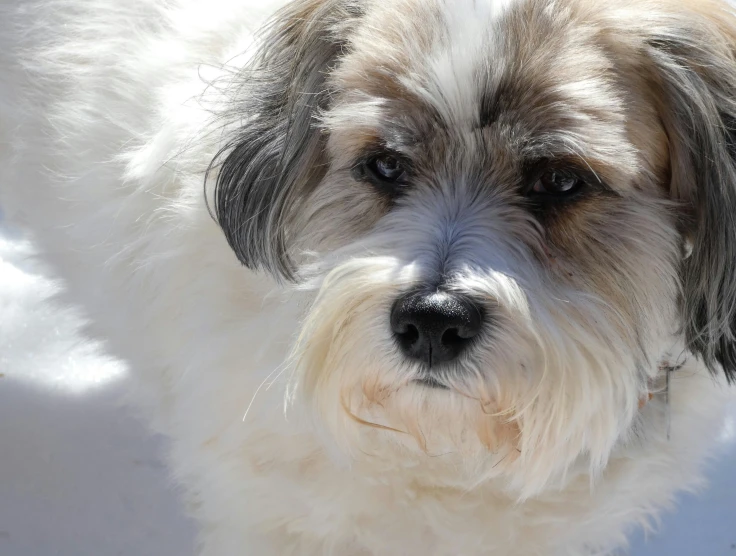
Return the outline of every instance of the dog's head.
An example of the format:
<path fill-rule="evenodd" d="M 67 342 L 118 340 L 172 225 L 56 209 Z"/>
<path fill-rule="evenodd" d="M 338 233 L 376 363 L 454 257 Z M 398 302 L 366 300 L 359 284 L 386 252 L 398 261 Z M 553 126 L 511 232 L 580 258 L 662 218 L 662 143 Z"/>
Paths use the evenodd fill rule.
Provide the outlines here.
<path fill-rule="evenodd" d="M 527 493 L 537 491 L 582 457 L 595 470 L 604 465 L 614 445 L 626 437 L 639 413 L 639 403 L 665 357 L 691 353 L 716 373 L 736 374 L 736 164 L 732 131 L 736 117 L 736 25 L 724 2 L 661 0 L 298 0 L 279 13 L 265 33 L 263 46 L 236 85 L 239 95 L 231 110 L 244 124 L 216 159 L 215 212 L 229 242 L 243 264 L 298 283 L 319 284 L 319 291 L 305 318 L 297 344 L 294 395 L 310 403 L 335 439 L 356 457 L 374 450 L 413 462 L 440 453 L 458 453 L 469 475 L 479 479 L 504 474 Z"/>

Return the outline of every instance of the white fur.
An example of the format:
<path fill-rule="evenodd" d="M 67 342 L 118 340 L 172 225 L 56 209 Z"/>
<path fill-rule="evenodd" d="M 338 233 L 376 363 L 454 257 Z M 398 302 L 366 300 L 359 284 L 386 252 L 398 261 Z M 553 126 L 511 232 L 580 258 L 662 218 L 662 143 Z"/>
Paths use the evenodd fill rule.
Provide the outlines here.
<path fill-rule="evenodd" d="M 93 323 L 88 331 L 131 364 L 138 384 L 134 397 L 157 428 L 171 438 L 171 468 L 176 479 L 186 486 L 192 512 L 201 522 L 202 555 L 248 554 L 450 554 L 578 555 L 602 553 L 623 542 L 632 523 L 643 523 L 679 489 L 698 486 L 698 469 L 722 409 L 723 390 L 692 357 L 670 384 L 669 405 L 661 394 L 640 411 L 636 402 L 645 393 L 641 377 L 614 369 L 634 357 L 626 341 L 609 346 L 601 328 L 586 327 L 579 313 L 607 315 L 601 300 L 590 299 L 577 305 L 523 295 L 520 282 L 533 279 L 526 255 L 517 251 L 510 231 L 494 227 L 493 205 L 469 205 L 461 193 L 424 201 L 388 219 L 366 243 L 336 252 L 316 270 L 312 288 L 290 289 L 240 267 L 204 205 L 202 175 L 218 149 L 221 129 L 209 125 L 225 99 L 218 84 L 244 63 L 254 28 L 278 2 L 190 1 L 45 0 L 0 10 L 0 201 L 14 218 L 28 225 L 39 247 L 68 284 L 64 297 L 82 304 Z M 435 234 L 448 234 L 467 251 L 453 255 L 461 261 L 494 259 L 503 270 L 482 276 L 458 270 L 462 288 L 498 298 L 509 324 L 493 352 L 499 371 L 496 384 L 484 385 L 501 410 L 500 397 L 527 404 L 516 416 L 524 431 L 521 453 L 483 451 L 475 437 L 458 439 L 453 414 L 472 432 L 479 419 L 478 403 L 404 384 L 388 371 L 401 366 L 381 323 L 393 295 L 420 278 L 423 264 L 403 266 L 393 234 L 400 231 L 404 248 L 419 250 Z M 449 51 L 434 60 L 438 82 L 460 111 L 470 103 L 463 97 L 464 53 Z M 681 345 L 671 329 L 673 314 L 648 307 L 651 352 L 681 354 Z M 393 387 L 398 401 L 385 413 L 375 414 L 360 401 L 367 380 Z M 467 3 L 456 11 L 458 33 L 465 33 L 462 21 L 498 17 L 501 3 Z M 518 354 L 535 345 L 526 362 L 548 370 L 530 382 L 512 374 Z M 416 428 L 410 435 L 372 428 L 358 431 L 342 407 L 389 429 Z M 573 371 L 581 366 L 591 370 L 585 382 Z M 652 361 L 646 377 L 656 379 L 658 361 Z M 672 291 L 646 301 L 658 306 Z M 444 210 L 446 229 L 434 228 Z M 373 256 L 358 256 L 367 243 Z M 507 435 L 501 430 L 476 434 Z"/>

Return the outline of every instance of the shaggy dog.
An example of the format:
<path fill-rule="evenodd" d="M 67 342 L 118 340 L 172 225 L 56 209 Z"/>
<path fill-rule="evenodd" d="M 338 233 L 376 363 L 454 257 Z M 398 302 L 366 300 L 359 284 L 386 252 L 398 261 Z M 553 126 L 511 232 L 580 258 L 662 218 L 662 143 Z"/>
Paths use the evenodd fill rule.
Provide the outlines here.
<path fill-rule="evenodd" d="M 0 7 L 0 198 L 6 210 L 29 228 L 41 252 L 65 281 L 67 298 L 82 305 L 90 320 L 89 332 L 128 362 L 136 381 L 135 399 L 171 442 L 171 472 L 186 489 L 205 555 L 605 555 L 624 543 L 631 526 L 648 521 L 678 490 L 696 485 L 736 368 L 736 17 L 722 0 L 294 0 L 281 7 L 253 0 L 27 0 Z"/>

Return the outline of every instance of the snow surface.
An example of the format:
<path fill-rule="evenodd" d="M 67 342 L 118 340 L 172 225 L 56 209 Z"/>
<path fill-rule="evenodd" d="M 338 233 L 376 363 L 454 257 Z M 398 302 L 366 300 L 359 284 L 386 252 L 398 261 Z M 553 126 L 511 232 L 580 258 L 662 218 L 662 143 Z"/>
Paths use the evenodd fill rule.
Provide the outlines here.
<path fill-rule="evenodd" d="M 101 348 L 79 338 L 80 317 L 72 310 L 52 305 L 48 300 L 58 286 L 43 275 L 28 259 L 30 245 L 0 222 L 0 447 L 0 556 L 191 556 L 194 551 L 194 525 L 184 516 L 178 494 L 169 482 L 161 458 L 166 441 L 149 433 L 119 402 L 126 380 L 126 368 L 103 352 Z M 678 513 L 665 515 L 659 534 L 645 540 L 643 533 L 634 537 L 631 556 L 679 555 L 736 556 L 736 406 L 721 432 L 722 456 L 711 466 L 711 487 L 697 496 L 681 496 Z"/>

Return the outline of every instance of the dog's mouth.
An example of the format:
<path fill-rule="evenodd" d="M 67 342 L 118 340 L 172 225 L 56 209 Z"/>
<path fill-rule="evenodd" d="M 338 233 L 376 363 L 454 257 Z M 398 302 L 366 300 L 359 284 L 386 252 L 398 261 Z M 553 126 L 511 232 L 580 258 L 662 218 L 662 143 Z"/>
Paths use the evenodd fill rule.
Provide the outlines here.
<path fill-rule="evenodd" d="M 414 382 L 420 385 L 428 388 L 435 389 L 448 390 L 449 388 L 434 377 L 423 377 L 415 380 Z"/>

